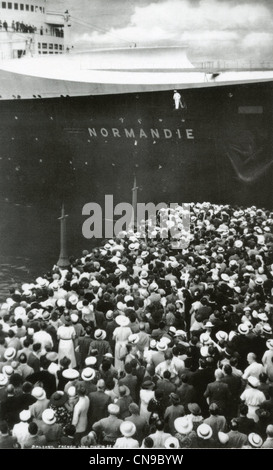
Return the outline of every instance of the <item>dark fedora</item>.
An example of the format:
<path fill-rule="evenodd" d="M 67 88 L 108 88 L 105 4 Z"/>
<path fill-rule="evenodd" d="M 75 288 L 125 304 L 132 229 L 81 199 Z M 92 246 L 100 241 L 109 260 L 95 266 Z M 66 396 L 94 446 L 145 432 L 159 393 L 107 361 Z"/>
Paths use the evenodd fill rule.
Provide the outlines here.
<path fill-rule="evenodd" d="M 68 399 L 68 395 L 65 392 L 61 391 L 56 391 L 55 394 L 54 392 L 50 398 L 50 405 L 57 407 L 60 406 L 64 405 L 64 403 L 66 403 Z"/>
<path fill-rule="evenodd" d="M 155 388 L 155 384 L 150 380 L 148 380 L 144 382 L 143 383 L 141 387 L 142 389 L 149 390 L 153 390 Z"/>

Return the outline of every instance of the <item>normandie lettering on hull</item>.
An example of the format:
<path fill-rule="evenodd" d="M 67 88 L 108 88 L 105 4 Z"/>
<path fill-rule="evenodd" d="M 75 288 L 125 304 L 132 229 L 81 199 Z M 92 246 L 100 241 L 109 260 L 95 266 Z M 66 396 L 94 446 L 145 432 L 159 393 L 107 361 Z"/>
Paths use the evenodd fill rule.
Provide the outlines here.
<path fill-rule="evenodd" d="M 169 139 L 174 138 L 192 140 L 194 139 L 193 129 L 179 129 L 171 130 L 166 128 L 162 129 L 153 128 L 147 129 L 141 128 L 137 130 L 132 128 L 124 128 L 120 129 L 116 128 L 88 128 L 89 136 L 95 138 L 101 137 L 106 138 L 110 137 L 117 138 L 123 138 L 121 137 L 136 139 L 146 139 L 150 138 L 155 139 Z"/>

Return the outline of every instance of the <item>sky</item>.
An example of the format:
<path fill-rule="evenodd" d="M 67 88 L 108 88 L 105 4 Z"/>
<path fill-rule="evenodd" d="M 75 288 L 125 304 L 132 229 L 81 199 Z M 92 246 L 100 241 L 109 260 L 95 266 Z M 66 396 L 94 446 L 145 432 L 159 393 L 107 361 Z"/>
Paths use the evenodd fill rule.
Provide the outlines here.
<path fill-rule="evenodd" d="M 188 57 L 194 61 L 222 60 L 271 61 L 273 45 L 273 0 L 203 0 L 48 0 L 49 6 L 61 12 L 68 8 L 71 18 L 71 36 L 75 49 L 85 49 L 97 47 L 122 46 L 128 46 L 136 43 L 137 46 L 158 45 L 188 45 Z"/>

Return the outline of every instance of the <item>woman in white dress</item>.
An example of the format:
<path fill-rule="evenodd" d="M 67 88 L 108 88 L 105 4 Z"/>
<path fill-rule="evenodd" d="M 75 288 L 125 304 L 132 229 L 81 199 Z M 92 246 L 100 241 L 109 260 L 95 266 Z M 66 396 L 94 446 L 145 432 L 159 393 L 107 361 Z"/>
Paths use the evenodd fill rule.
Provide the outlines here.
<path fill-rule="evenodd" d="M 121 371 L 125 370 L 124 369 L 124 360 L 127 353 L 127 349 L 126 346 L 128 342 L 128 338 L 132 333 L 131 329 L 128 327 L 129 323 L 129 318 L 124 315 L 119 315 L 114 319 L 119 326 L 114 329 L 113 333 L 113 337 L 115 341 L 115 368 Z"/>
<path fill-rule="evenodd" d="M 248 406 L 248 412 L 247 417 L 253 419 L 256 423 L 260 420 L 256 412 L 260 406 L 266 399 L 264 393 L 257 388 L 259 385 L 259 381 L 256 377 L 250 376 L 247 381 L 247 385 L 240 397 L 243 402 Z"/>
<path fill-rule="evenodd" d="M 150 380 L 148 380 L 144 382 L 143 383 L 140 390 L 140 416 L 144 417 L 146 420 L 148 424 L 151 413 L 147 409 L 149 401 L 155 396 L 154 393 L 155 384 Z"/>
<path fill-rule="evenodd" d="M 61 327 L 60 325 L 57 331 L 57 336 L 59 341 L 58 354 L 59 358 L 58 359 L 59 365 L 61 359 L 65 356 L 71 360 L 69 367 L 71 368 L 75 368 L 77 364 L 76 363 L 75 353 L 74 346 L 74 341 L 76 334 L 74 327 L 73 328 L 69 315 L 64 317 L 65 323 Z"/>

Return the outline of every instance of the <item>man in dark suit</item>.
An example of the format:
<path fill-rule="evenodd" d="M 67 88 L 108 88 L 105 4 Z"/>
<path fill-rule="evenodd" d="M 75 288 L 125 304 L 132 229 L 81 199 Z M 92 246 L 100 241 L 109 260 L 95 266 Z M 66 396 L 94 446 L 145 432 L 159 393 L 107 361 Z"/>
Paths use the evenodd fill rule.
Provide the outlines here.
<path fill-rule="evenodd" d="M 33 350 L 29 355 L 27 360 L 27 364 L 31 367 L 33 368 L 34 372 L 35 373 L 40 371 L 40 360 L 38 354 L 41 350 L 41 345 L 40 343 L 37 343 L 33 344 Z"/>
<path fill-rule="evenodd" d="M 214 403 L 218 404 L 219 410 L 219 414 L 226 415 L 228 409 L 228 405 L 230 400 L 230 394 L 228 385 L 222 381 L 223 373 L 220 369 L 215 369 L 215 381 L 209 383 L 205 391 L 204 396 L 209 404 Z"/>
<path fill-rule="evenodd" d="M 225 364 L 222 370 L 224 375 L 221 381 L 228 385 L 229 393 L 230 397 L 227 409 L 227 418 L 233 418 L 238 416 L 238 410 L 240 395 L 242 392 L 243 386 L 241 378 L 232 374 L 232 368 L 230 364 Z"/>
<path fill-rule="evenodd" d="M 100 379 L 97 384 L 97 391 L 89 394 L 90 403 L 88 413 L 88 422 L 89 430 L 91 430 L 93 424 L 98 421 L 102 419 L 107 417 L 107 410 L 108 406 L 111 402 L 110 396 L 105 393 L 105 384 L 104 380 Z"/>
<path fill-rule="evenodd" d="M 210 364 L 208 360 L 200 359 L 199 362 L 199 368 L 190 376 L 189 380 L 189 384 L 193 386 L 196 392 L 196 401 L 199 405 L 202 411 L 202 417 L 208 417 L 209 415 L 208 409 L 208 405 L 204 396 L 204 394 L 208 384 L 214 380 L 214 371 Z"/>
<path fill-rule="evenodd" d="M 86 326 L 85 330 L 86 332 L 85 336 L 82 336 L 78 338 L 78 344 L 77 348 L 79 353 L 80 359 L 79 358 L 80 364 L 80 368 L 82 369 L 85 365 L 85 359 L 88 355 L 90 344 L 92 340 L 92 329 L 90 326 Z"/>
<path fill-rule="evenodd" d="M 164 404 L 166 407 L 170 405 L 170 401 L 169 398 L 170 394 L 175 392 L 176 390 L 176 386 L 170 381 L 171 375 L 171 373 L 167 370 L 163 372 L 163 379 L 159 379 L 156 384 L 156 390 L 159 390 L 163 392 L 163 400 Z"/>
<path fill-rule="evenodd" d="M 119 385 L 125 385 L 129 388 L 131 397 L 132 397 L 133 402 L 137 403 L 138 397 L 137 398 L 138 381 L 137 377 L 132 374 L 132 370 L 133 370 L 131 362 L 127 363 L 126 363 L 124 368 L 125 370 L 125 377 L 121 378 L 119 381 Z"/>
<path fill-rule="evenodd" d="M 27 377 L 27 380 L 33 384 L 39 383 L 43 384 L 42 386 L 44 389 L 46 393 L 46 397 L 49 399 L 56 390 L 56 380 L 54 375 L 49 372 L 47 370 L 50 364 L 50 361 L 44 356 L 42 356 L 40 362 L 41 368 L 42 369 L 37 372 L 35 372 Z"/>
<path fill-rule="evenodd" d="M 182 382 L 180 386 L 178 387 L 176 392 L 180 399 L 180 403 L 185 407 L 190 403 L 195 403 L 196 401 L 196 395 L 195 388 L 187 382 L 189 381 L 189 376 L 185 374 L 183 374 L 181 378 Z"/>

